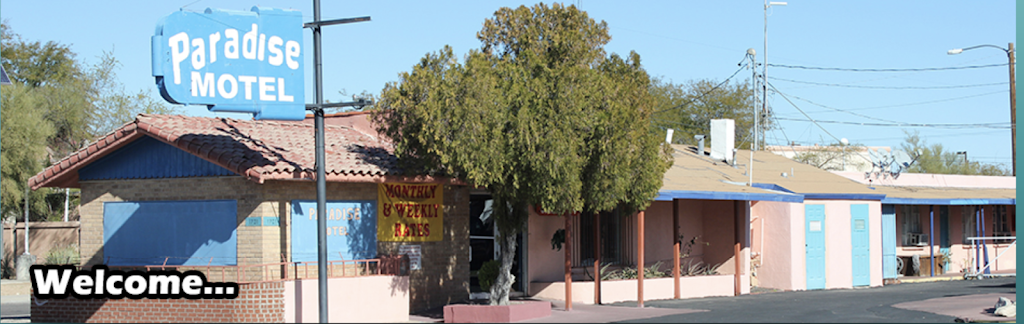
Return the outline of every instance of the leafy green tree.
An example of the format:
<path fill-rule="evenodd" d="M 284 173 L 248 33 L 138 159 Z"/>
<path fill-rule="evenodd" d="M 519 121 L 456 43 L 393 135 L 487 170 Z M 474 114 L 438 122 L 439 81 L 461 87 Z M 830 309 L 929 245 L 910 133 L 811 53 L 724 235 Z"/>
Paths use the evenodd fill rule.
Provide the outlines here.
<path fill-rule="evenodd" d="M 499 230 L 501 261 L 498 278 L 491 287 L 491 304 L 506 304 L 513 280 L 511 269 L 516 246 L 515 237 L 525 225 L 529 205 L 539 205 L 549 212 L 564 214 L 579 211 L 598 211 L 621 205 L 635 210 L 646 208 L 661 186 L 662 176 L 672 162 L 668 146 L 662 145 L 650 119 L 653 109 L 649 77 L 641 67 L 638 54 L 633 53 L 626 59 L 605 53 L 603 47 L 610 39 L 605 22 L 598 23 L 574 6 L 550 5 L 499 9 L 476 36 L 482 43 L 480 50 L 471 50 L 460 64 L 448 46 L 435 53 L 429 53 L 409 72 L 400 73 L 400 81 L 387 83 L 372 114 L 380 132 L 391 139 L 404 169 L 455 177 L 489 190 L 494 198 L 494 217 Z"/>
<path fill-rule="evenodd" d="M 69 46 L 52 42 L 26 41 L 12 31 L 5 22 L 0 27 L 0 62 L 8 72 L 18 94 L 12 104 L 27 104 L 31 101 L 33 114 L 39 114 L 45 123 L 46 136 L 34 138 L 31 144 L 40 146 L 27 151 L 1 152 L 7 160 L 18 161 L 32 157 L 42 159 L 38 164 L 22 164 L 15 173 L 33 175 L 44 167 L 61 159 L 84 146 L 90 141 L 135 118 L 138 113 L 174 113 L 176 109 L 154 99 L 143 91 L 128 93 L 117 79 L 116 72 L 120 65 L 111 52 L 104 53 L 97 64 L 86 66 L 79 62 Z M 31 196 L 30 203 L 38 202 L 45 205 L 47 201 L 56 204 L 47 209 L 51 215 L 56 210 L 63 210 L 64 194 L 47 188 Z M 3 124 L 4 141 L 9 139 L 8 135 L 34 131 L 17 129 L 19 127 L 36 127 L 35 122 Z M 3 189 L 3 210 L 20 207 L 8 204 L 9 195 L 22 196 L 22 191 L 11 190 L 5 185 Z M 47 214 L 42 209 L 32 211 L 34 218 L 47 219 Z M 4 181 L 24 181 L 29 178 L 5 177 Z M 41 156 L 34 155 L 38 151 L 46 152 Z M 35 171 L 24 168 L 29 166 L 36 167 Z M 9 106 L 3 105 L 5 113 Z M 10 109 L 25 109 L 18 106 Z"/>
<path fill-rule="evenodd" d="M 4 85 L 0 94 L 0 128 L 4 138 L 0 142 L 0 215 L 21 218 L 24 212 L 24 196 L 28 178 L 34 175 L 42 168 L 46 155 L 46 141 L 54 132 L 52 125 L 44 117 L 45 111 L 39 108 L 46 99 L 28 85 L 15 84 L 13 85 Z M 33 221 L 46 219 L 49 209 L 43 198 L 50 191 L 43 190 L 30 193 L 30 216 Z"/>
<path fill-rule="evenodd" d="M 753 140 L 751 134 L 754 124 L 754 107 L 753 91 L 748 82 L 724 83 L 714 80 L 693 80 L 680 84 L 655 79 L 650 90 L 654 97 L 656 106 L 654 115 L 655 125 L 663 129 L 674 128 L 673 143 L 694 143 L 693 135 L 706 135 L 706 143 L 710 143 L 710 120 L 726 118 L 735 120 L 736 137 L 739 142 L 738 148 L 750 148 Z M 774 125 L 769 118 L 762 118 L 759 122 L 761 126 L 769 129 Z"/>
<path fill-rule="evenodd" d="M 996 164 L 992 164 L 967 161 L 962 157 L 954 152 L 945 151 L 942 144 L 937 144 L 927 145 L 925 140 L 921 139 L 918 132 L 911 133 L 905 131 L 906 138 L 901 147 L 906 153 L 915 152 L 920 154 L 915 163 L 909 166 L 908 172 L 919 173 L 948 174 L 977 175 L 1007 176 L 1011 174 L 1009 170 Z"/>

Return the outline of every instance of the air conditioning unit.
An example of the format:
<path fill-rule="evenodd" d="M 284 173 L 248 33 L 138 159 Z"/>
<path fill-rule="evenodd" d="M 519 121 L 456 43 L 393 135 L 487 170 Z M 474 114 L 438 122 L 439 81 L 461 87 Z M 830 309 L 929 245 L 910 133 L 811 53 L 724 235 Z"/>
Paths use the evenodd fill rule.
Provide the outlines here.
<path fill-rule="evenodd" d="M 930 239 L 929 234 L 916 234 L 917 238 L 917 246 L 925 246 L 929 245 L 930 241 Z"/>
<path fill-rule="evenodd" d="M 930 238 L 928 234 L 912 233 L 904 233 L 904 239 L 905 245 L 910 246 L 927 246 L 929 243 L 929 238 Z"/>

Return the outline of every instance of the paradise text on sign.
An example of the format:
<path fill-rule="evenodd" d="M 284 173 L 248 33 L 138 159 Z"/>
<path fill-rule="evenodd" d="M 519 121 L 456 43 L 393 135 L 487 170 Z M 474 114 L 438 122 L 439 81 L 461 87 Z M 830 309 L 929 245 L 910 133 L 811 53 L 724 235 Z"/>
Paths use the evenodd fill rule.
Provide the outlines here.
<path fill-rule="evenodd" d="M 377 218 L 376 202 L 372 200 L 356 200 L 352 201 L 326 201 L 327 226 L 325 230 L 327 235 L 328 255 L 328 261 L 370 259 L 376 257 L 377 233 Z M 292 262 L 317 261 L 317 212 L 315 200 L 292 200 L 291 226 L 292 242 Z"/>
<path fill-rule="evenodd" d="M 253 7 L 250 12 L 213 9 L 208 9 L 203 13 L 179 11 L 166 16 L 158 23 L 156 34 L 151 38 L 153 74 L 163 97 L 170 103 L 207 105 L 211 111 L 244 112 L 253 113 L 256 119 L 301 120 L 305 118 L 302 42 L 302 17 L 300 11 Z"/>
<path fill-rule="evenodd" d="M 383 241 L 410 242 L 440 241 L 442 237 L 443 217 L 443 185 L 430 184 L 383 183 L 378 186 L 378 202 L 381 206 L 378 210 L 378 240 Z"/>

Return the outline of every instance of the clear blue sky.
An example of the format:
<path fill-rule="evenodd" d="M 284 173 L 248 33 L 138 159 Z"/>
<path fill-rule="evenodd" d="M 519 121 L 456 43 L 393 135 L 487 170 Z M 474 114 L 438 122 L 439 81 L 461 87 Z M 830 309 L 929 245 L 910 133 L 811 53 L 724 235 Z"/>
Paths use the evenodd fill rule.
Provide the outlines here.
<path fill-rule="evenodd" d="M 786 5 L 768 9 L 768 64 L 849 69 L 888 69 L 943 68 L 1004 63 L 999 67 L 952 70 L 883 72 L 814 70 L 768 66 L 769 81 L 782 94 L 770 93 L 768 100 L 783 128 L 767 133 L 768 144 L 798 143 L 804 145 L 838 142 L 797 110 L 803 110 L 836 138 L 846 138 L 857 144 L 898 147 L 904 140 L 903 130 L 918 131 L 928 143 L 941 143 L 948 151 L 967 151 L 971 161 L 1011 164 L 1007 57 L 1001 49 L 980 48 L 957 55 L 945 54 L 950 49 L 990 43 L 1004 48 L 1016 39 L 1016 2 L 1009 0 L 979 1 L 790 1 Z M 480 45 L 475 36 L 483 21 L 501 6 L 531 5 L 535 2 L 501 1 L 322 1 L 322 19 L 371 16 L 373 21 L 323 28 L 325 99 L 335 102 L 351 99 L 338 93 L 379 92 L 387 82 L 396 81 L 399 72 L 408 71 L 421 57 L 448 44 L 460 55 Z M 763 0 L 729 1 L 580 1 L 565 2 L 578 5 L 594 19 L 607 21 L 612 38 L 605 50 L 617 53 L 638 52 L 648 73 L 677 83 L 701 79 L 724 80 L 737 71 L 748 47 L 756 49 L 758 62 L 765 62 Z M 201 11 L 210 8 L 248 10 L 254 5 L 302 10 L 306 22 L 312 20 L 312 1 L 190 0 L 170 1 L 6 1 L 0 2 L 0 17 L 17 33 L 28 40 L 54 41 L 69 45 L 86 63 L 94 63 L 103 51 L 112 51 L 124 65 L 117 73 L 129 91 L 142 89 L 156 93 L 150 65 L 150 39 L 159 18 L 177 10 Z M 997 124 L 1002 129 L 971 126 L 963 128 L 872 126 L 835 123 Z M 307 101 L 312 101 L 312 36 L 307 29 L 305 39 Z M 214 116 L 203 107 L 190 106 L 182 110 L 189 115 Z M 749 83 L 750 70 L 742 71 L 732 80 Z M 238 118 L 246 115 L 220 114 Z"/>

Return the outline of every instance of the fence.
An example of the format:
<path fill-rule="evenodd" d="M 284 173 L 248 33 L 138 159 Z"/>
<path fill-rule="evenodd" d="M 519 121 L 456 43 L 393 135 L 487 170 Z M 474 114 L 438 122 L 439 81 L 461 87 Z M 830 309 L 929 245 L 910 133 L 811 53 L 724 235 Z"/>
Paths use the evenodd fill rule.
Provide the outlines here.
<path fill-rule="evenodd" d="M 75 221 L 67 222 L 29 222 L 30 254 L 38 256 L 36 264 L 41 264 L 45 262 L 45 257 L 50 250 L 55 247 L 61 247 L 79 244 L 80 222 Z M 25 228 L 24 222 L 17 223 L 4 223 L 2 236 L 3 250 L 3 258 L 6 263 L 10 257 L 10 262 L 19 255 L 24 254 L 25 246 L 24 238 Z"/>
<path fill-rule="evenodd" d="M 997 237 L 970 237 L 967 239 L 971 241 L 970 257 L 968 258 L 975 261 L 972 262 L 970 272 L 964 274 L 966 278 L 977 278 L 985 276 L 991 276 L 990 271 L 991 265 L 995 263 L 1000 257 L 1008 251 L 1013 250 L 1012 247 L 1015 247 L 1016 241 L 1015 236 L 1001 236 Z M 992 260 L 988 260 L 987 249 L 984 245 L 986 241 L 990 241 L 994 242 L 999 241 L 1003 242 L 1012 240 L 1012 243 Z M 983 260 L 981 254 L 985 252 Z M 981 250 L 985 248 L 984 252 Z"/>

